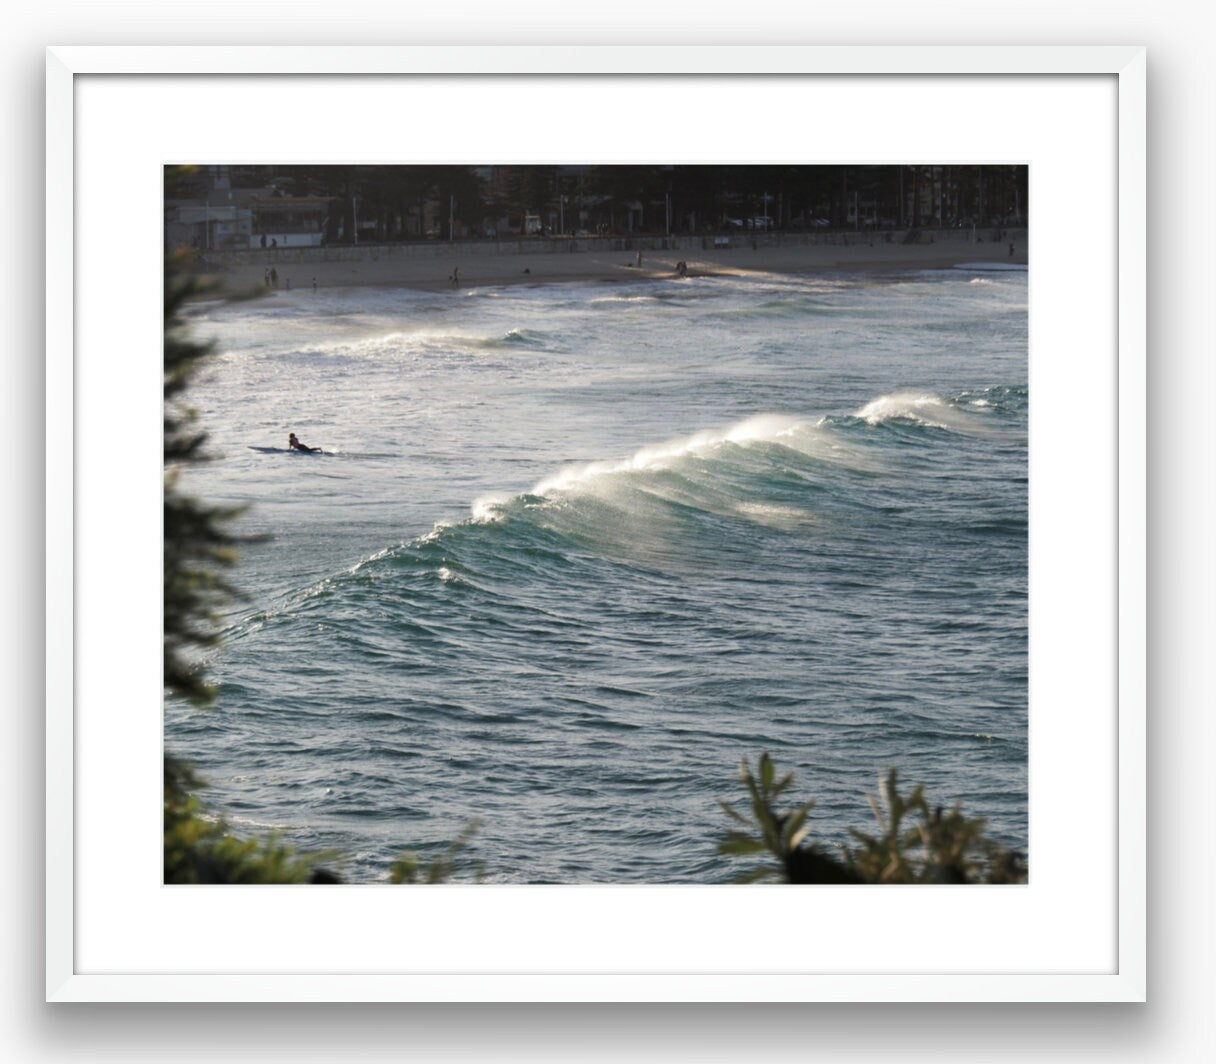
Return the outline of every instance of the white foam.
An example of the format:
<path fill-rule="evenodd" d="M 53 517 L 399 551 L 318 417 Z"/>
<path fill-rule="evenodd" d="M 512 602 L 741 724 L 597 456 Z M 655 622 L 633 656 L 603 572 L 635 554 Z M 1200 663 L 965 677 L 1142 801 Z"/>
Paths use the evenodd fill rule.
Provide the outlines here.
<path fill-rule="evenodd" d="M 492 494 L 480 497 L 473 502 L 471 509 L 472 521 L 476 523 L 493 523 L 503 521 L 506 515 L 503 511 L 504 506 L 510 502 L 512 497 L 506 494 Z"/>
<path fill-rule="evenodd" d="M 356 575 L 366 566 L 370 565 L 388 556 L 392 553 L 392 548 L 386 547 L 377 551 L 365 558 L 357 562 L 347 570 L 348 575 Z"/>
<path fill-rule="evenodd" d="M 966 429 L 971 425 L 965 414 L 939 397 L 929 393 L 908 392 L 896 393 L 878 398 L 865 405 L 855 414 L 873 426 L 891 420 L 911 420 L 927 426 L 948 429 Z"/>
<path fill-rule="evenodd" d="M 803 525 L 818 523 L 819 519 L 814 513 L 794 506 L 759 503 L 741 503 L 735 509 L 735 513 L 758 524 L 782 530 L 791 530 Z"/>
<path fill-rule="evenodd" d="M 623 472 L 663 470 L 675 461 L 688 456 L 708 453 L 724 443 L 745 443 L 761 441 L 781 442 L 783 438 L 791 436 L 799 426 L 807 425 L 804 420 L 786 415 L 764 414 L 754 416 L 724 429 L 708 430 L 642 448 L 626 459 L 600 461 L 569 467 L 544 479 L 532 489 L 532 494 L 545 496 L 583 486 L 597 478 Z"/>
<path fill-rule="evenodd" d="M 623 295 L 605 296 L 594 298 L 588 301 L 590 305 L 602 305 L 611 304 L 657 302 L 658 297 L 650 294 L 642 295 Z"/>

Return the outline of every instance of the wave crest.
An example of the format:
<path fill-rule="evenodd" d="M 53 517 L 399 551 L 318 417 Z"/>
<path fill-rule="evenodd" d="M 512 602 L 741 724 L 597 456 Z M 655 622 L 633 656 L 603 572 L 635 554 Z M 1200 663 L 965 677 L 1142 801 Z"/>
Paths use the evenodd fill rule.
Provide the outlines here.
<path fill-rule="evenodd" d="M 975 421 L 953 403 L 938 396 L 927 393 L 907 391 L 879 397 L 866 404 L 853 415 L 873 426 L 894 421 L 908 421 L 929 427 L 958 431 L 966 431 L 976 427 Z"/>
<path fill-rule="evenodd" d="M 544 497 L 557 493 L 575 490 L 599 478 L 621 473 L 665 470 L 677 461 L 691 457 L 702 457 L 729 443 L 744 445 L 759 442 L 782 443 L 798 451 L 797 438 L 804 439 L 811 426 L 806 420 L 786 415 L 764 414 L 752 417 L 721 430 L 705 430 L 660 444 L 643 447 L 627 459 L 590 462 L 569 467 L 545 478 L 532 489 L 531 494 Z"/>

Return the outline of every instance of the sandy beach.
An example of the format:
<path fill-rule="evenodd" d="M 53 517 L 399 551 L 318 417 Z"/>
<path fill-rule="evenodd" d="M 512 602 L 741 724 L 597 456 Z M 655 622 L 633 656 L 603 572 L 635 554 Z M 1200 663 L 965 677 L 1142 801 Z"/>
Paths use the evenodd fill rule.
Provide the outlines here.
<path fill-rule="evenodd" d="M 748 236 L 736 237 L 729 248 L 701 248 L 701 240 L 688 240 L 685 249 L 642 250 L 639 266 L 637 250 L 593 246 L 583 250 L 579 243 L 537 242 L 496 245 L 487 243 L 372 246 L 361 248 L 281 249 L 209 255 L 203 272 L 232 289 L 264 286 L 267 270 L 276 270 L 279 290 L 350 286 L 390 286 L 429 289 L 452 288 L 455 270 L 459 287 L 597 280 L 607 282 L 676 277 L 678 261 L 685 261 L 688 276 L 857 272 L 950 267 L 967 263 L 1027 264 L 1027 243 L 1024 231 L 1009 234 L 1014 246 L 989 240 L 976 242 L 955 231 L 944 239 L 911 244 L 861 236 L 841 242 L 783 244 L 762 237 L 754 248 Z"/>

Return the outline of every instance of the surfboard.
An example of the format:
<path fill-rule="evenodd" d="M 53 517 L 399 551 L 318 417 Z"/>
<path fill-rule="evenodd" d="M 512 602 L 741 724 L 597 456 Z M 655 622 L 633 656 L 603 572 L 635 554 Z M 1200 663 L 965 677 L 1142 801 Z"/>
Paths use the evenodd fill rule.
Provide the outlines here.
<path fill-rule="evenodd" d="M 249 445 L 251 449 L 261 453 L 280 453 L 298 455 L 324 455 L 326 452 L 319 448 L 308 450 L 302 450 L 286 448 L 266 447 Z"/>

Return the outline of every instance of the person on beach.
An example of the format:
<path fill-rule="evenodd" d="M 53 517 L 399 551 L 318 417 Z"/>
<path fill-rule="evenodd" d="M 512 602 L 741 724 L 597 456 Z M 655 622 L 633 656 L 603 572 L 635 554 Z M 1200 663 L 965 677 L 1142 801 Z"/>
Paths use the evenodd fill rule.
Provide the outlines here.
<path fill-rule="evenodd" d="M 289 433 L 289 450 L 297 450 L 310 453 L 320 451 L 320 448 L 316 448 L 305 445 L 299 440 L 294 432 Z"/>
<path fill-rule="evenodd" d="M 636 257 L 636 267 L 640 268 L 642 264 L 642 253 L 641 249 L 638 249 Z"/>
<path fill-rule="evenodd" d="M 454 287 L 459 285 L 459 268 L 454 268 L 449 280 Z"/>
<path fill-rule="evenodd" d="M 269 274 L 271 286 L 276 290 L 278 287 L 278 277 L 277 270 L 272 266 Z"/>

